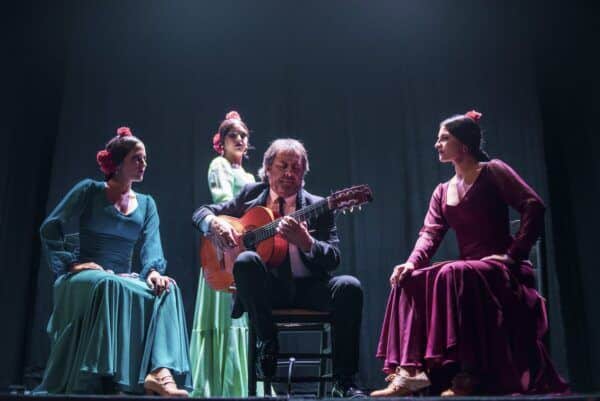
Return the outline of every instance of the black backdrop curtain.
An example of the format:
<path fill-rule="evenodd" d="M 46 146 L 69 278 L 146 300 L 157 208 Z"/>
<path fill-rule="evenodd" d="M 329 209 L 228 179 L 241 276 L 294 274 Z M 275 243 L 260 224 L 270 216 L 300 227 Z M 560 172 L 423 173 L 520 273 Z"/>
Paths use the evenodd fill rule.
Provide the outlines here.
<path fill-rule="evenodd" d="M 191 327 L 198 275 L 197 235 L 190 225 L 193 208 L 210 201 L 205 174 L 213 154 L 209 140 L 226 112 L 236 108 L 251 128 L 251 141 L 256 148 L 245 167 L 255 173 L 269 141 L 285 135 L 303 140 L 308 150 L 312 169 L 306 180 L 309 191 L 320 194 L 358 183 L 370 183 L 376 201 L 358 214 L 338 217 L 343 259 L 339 272 L 355 275 L 362 281 L 366 295 L 363 313 L 360 382 L 371 388 L 382 384 L 381 363 L 373 358 L 388 290 L 387 280 L 393 265 L 406 259 L 419 230 L 433 187 L 453 174 L 450 166 L 438 164 L 433 146 L 440 119 L 473 108 L 482 110 L 488 153 L 509 163 L 548 201 L 550 197 L 545 158 L 542 118 L 536 80 L 536 61 L 532 46 L 531 10 L 524 6 L 464 1 L 460 7 L 443 2 L 256 2 L 130 1 L 122 3 L 66 3 L 22 15 L 35 29 L 23 59 L 27 69 L 13 71 L 13 76 L 20 74 L 27 92 L 16 99 L 25 109 L 11 118 L 13 134 L 44 130 L 44 134 L 35 133 L 32 145 L 25 135 L 17 136 L 19 149 L 30 147 L 34 159 L 12 179 L 8 176 L 2 180 L 2 266 L 25 266 L 17 281 L 21 286 L 2 289 L 7 305 L 17 297 L 24 306 L 14 309 L 15 322 L 13 342 L 19 344 L 3 383 L 18 381 L 21 367 L 43 366 L 49 349 L 44 329 L 51 310 L 52 277 L 42 260 L 38 265 L 37 225 L 73 184 L 86 177 L 102 178 L 93 157 L 120 125 L 128 125 L 147 145 L 149 165 L 145 180 L 135 190 L 155 196 L 161 218 L 161 233 L 170 273 L 182 287 L 188 321 Z M 547 214 L 548 264 L 545 270 L 551 322 L 550 347 L 562 373 L 568 374 L 562 304 L 564 295 L 554 257 L 552 212 Z M 455 256 L 455 241 L 450 234 L 435 259 Z M 37 80 L 43 80 L 46 98 L 31 101 Z M 56 70 L 47 78 L 35 76 L 45 69 L 36 63 L 49 64 Z M 6 159 L 20 165 L 22 159 L 9 146 Z M 19 239 L 8 232 L 24 221 Z M 25 186 L 26 198 L 19 202 L 15 189 Z M 36 116 L 26 109 L 33 102 Z M 18 244 L 21 253 L 8 252 Z"/>
<path fill-rule="evenodd" d="M 58 117 L 60 113 L 63 88 L 65 49 L 64 45 L 70 20 L 66 4 L 33 4 L 28 0 L 15 4 L 4 4 L 0 16 L 0 34 L 2 42 L 2 62 L 0 66 L 0 80 L 3 92 L 0 98 L 0 139 L 0 275 L 0 301 L 3 330 L 0 330 L 0 346 L 3 361 L 0 365 L 0 392 L 12 383 L 22 383 L 22 377 L 26 364 L 29 341 L 47 343 L 47 339 L 31 333 L 38 319 L 33 315 L 38 292 L 39 246 L 38 228 L 46 212 L 47 195 L 49 190 L 48 175 L 53 158 L 54 144 L 59 128 Z"/>

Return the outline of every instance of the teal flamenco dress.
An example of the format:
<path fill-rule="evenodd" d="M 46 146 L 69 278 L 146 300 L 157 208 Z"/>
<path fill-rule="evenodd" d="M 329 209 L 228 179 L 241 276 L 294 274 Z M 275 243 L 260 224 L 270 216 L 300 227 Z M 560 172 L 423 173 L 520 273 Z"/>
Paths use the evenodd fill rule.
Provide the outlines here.
<path fill-rule="evenodd" d="M 173 283 L 169 292 L 156 296 L 144 281 L 152 269 L 164 274 L 166 267 L 159 234 L 159 218 L 154 200 L 148 195 L 137 194 L 138 207 L 128 215 L 121 213 L 107 200 L 105 183 L 84 179 L 72 189 L 42 224 L 40 234 L 48 264 L 57 276 L 54 286 L 54 308 L 47 329 L 51 342 L 51 350 L 43 380 L 37 391 L 52 393 L 102 393 L 111 392 L 142 393 L 144 380 L 148 373 L 160 367 L 169 368 L 179 387 L 192 388 L 189 359 L 188 340 L 182 299 L 179 288 Z M 79 249 L 68 249 L 65 233 L 66 225 L 73 222 L 79 225 Z M 86 270 L 76 273 L 67 272 L 73 263 L 95 262 L 105 270 Z M 131 272 L 134 249 L 139 251 L 141 270 L 138 274 Z"/>

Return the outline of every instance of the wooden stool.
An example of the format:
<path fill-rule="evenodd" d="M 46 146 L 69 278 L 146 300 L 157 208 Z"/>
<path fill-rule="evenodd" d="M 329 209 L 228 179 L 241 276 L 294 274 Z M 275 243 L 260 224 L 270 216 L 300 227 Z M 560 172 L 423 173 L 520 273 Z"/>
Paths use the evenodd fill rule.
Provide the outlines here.
<path fill-rule="evenodd" d="M 278 366 L 289 363 L 290 358 L 310 364 L 312 362 L 318 366 L 318 375 L 293 377 L 282 376 L 266 377 L 258 377 L 256 370 L 257 353 L 256 348 L 256 334 L 252 324 L 249 325 L 249 347 L 248 368 L 249 372 L 248 389 L 249 396 L 256 396 L 256 382 L 262 379 L 264 386 L 264 395 L 270 394 L 271 383 L 288 383 L 288 392 L 290 392 L 290 382 L 302 383 L 309 382 L 319 383 L 318 390 L 318 397 L 322 398 L 325 393 L 325 383 L 333 381 L 333 347 L 332 336 L 333 330 L 331 313 L 304 309 L 274 309 L 272 313 L 274 322 L 278 328 L 278 332 L 320 332 L 320 352 L 308 353 L 277 353 Z M 331 370 L 327 372 L 327 359 L 331 360 Z"/>

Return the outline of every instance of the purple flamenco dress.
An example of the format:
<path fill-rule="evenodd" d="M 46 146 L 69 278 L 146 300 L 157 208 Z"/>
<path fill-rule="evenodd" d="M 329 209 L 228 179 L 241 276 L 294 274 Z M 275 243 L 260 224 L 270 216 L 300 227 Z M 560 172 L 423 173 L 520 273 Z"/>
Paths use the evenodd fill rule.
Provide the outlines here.
<path fill-rule="evenodd" d="M 384 372 L 391 373 L 399 366 L 434 370 L 441 367 L 453 366 L 475 373 L 480 381 L 480 391 L 497 394 L 565 392 L 569 387 L 556 371 L 542 342 L 542 337 L 547 330 L 547 318 L 544 301 L 534 287 L 534 271 L 530 262 L 526 259 L 543 226 L 544 205 L 538 195 L 507 165 L 498 159 L 485 163 L 474 184 L 456 206 L 447 205 L 448 182 L 438 185 L 434 191 L 426 217 L 413 251 L 408 259 L 416 268 L 411 277 L 390 292 L 376 356 L 384 360 Z M 455 230 L 459 246 L 460 260 L 442 262 L 430 265 L 430 260 L 449 227 Z M 521 214 L 520 229 L 513 239 L 509 231 L 509 205 Z M 495 254 L 507 254 L 518 262 L 513 265 L 506 265 L 498 261 L 480 259 Z"/>

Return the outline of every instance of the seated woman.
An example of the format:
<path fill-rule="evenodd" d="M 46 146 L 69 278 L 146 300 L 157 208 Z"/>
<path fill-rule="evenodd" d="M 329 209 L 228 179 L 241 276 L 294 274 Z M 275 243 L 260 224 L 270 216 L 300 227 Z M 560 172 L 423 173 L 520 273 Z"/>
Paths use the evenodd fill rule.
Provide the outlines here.
<path fill-rule="evenodd" d="M 123 126 L 96 157 L 106 181 L 84 180 L 75 185 L 41 225 L 40 235 L 48 263 L 57 276 L 54 286 L 54 309 L 47 328 L 51 341 L 51 350 L 43 381 L 38 390 L 54 393 L 95 393 L 116 392 L 157 394 L 171 396 L 188 396 L 187 391 L 177 388 L 176 382 L 191 389 L 187 330 L 180 291 L 174 281 L 165 275 L 166 261 L 163 256 L 159 231 L 159 216 L 152 196 L 136 193 L 131 189 L 132 183 L 142 181 L 147 164 L 144 144 Z M 80 248 L 73 253 L 66 245 L 64 230 L 69 222 L 75 222 L 79 229 Z M 132 257 L 136 243 L 139 247 L 140 273 L 132 273 Z"/>
<path fill-rule="evenodd" d="M 481 147 L 480 113 L 472 111 L 464 115 L 454 116 L 442 122 L 435 145 L 440 161 L 454 163 L 455 176 L 435 188 L 424 223 L 414 249 L 406 262 L 395 267 L 390 277 L 391 288 L 376 356 L 384 360 L 384 370 L 390 383 L 387 388 L 373 392 L 371 396 L 399 396 L 411 394 L 431 385 L 434 377 L 452 379 L 437 384 L 445 396 L 468 395 L 477 392 L 495 394 L 564 392 L 568 387 L 554 369 L 542 341 L 547 325 L 544 301 L 534 288 L 534 272 L 527 257 L 543 226 L 544 206 L 539 196 L 506 164 L 499 160 L 490 160 Z M 429 264 L 431 259 L 449 227 L 454 229 L 458 240 L 460 260 Z M 521 214 L 520 229 L 513 239 L 509 232 L 509 205 Z"/>

